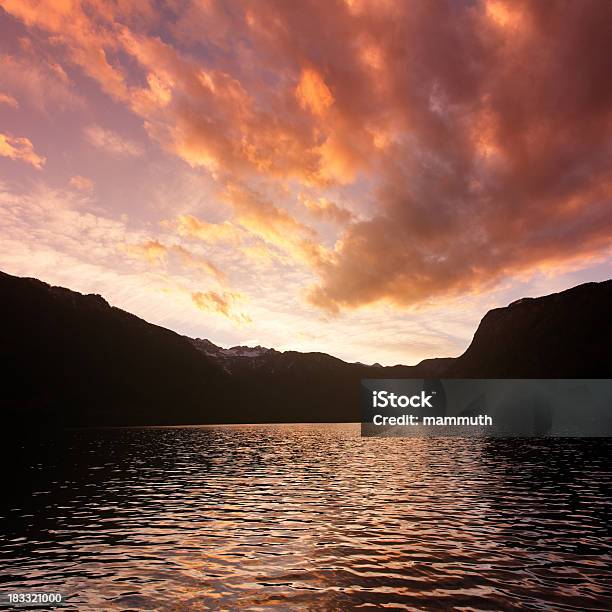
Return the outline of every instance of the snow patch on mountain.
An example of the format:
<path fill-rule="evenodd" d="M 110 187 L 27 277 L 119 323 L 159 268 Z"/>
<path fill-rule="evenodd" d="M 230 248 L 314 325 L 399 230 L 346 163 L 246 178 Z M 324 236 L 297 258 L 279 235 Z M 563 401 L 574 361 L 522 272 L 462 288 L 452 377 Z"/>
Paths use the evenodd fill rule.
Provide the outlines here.
<path fill-rule="evenodd" d="M 223 348 L 216 345 L 207 339 L 195 338 L 196 339 L 188 338 L 196 348 L 203 353 L 218 360 L 228 360 L 240 358 L 257 358 L 279 352 L 275 350 L 257 345 L 253 347 L 239 345 L 229 348 Z"/>

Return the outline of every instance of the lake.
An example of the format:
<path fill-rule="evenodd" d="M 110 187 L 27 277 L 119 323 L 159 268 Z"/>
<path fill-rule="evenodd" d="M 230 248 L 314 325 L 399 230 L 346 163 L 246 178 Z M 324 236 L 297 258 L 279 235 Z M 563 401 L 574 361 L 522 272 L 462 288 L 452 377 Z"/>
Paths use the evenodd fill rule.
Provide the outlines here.
<path fill-rule="evenodd" d="M 360 438 L 358 425 L 316 425 L 266 425 L 78 430 L 21 440 L 17 432 L 5 432 L 4 488 L 0 503 L 0 576 L 3 591 L 57 591 L 67 597 L 68 607 L 80 610 L 149 609 L 212 610 L 236 608 L 338 610 L 374 606 L 414 609 L 507 609 L 612 610 L 612 542 L 610 532 L 612 442 L 608 439 Z"/>

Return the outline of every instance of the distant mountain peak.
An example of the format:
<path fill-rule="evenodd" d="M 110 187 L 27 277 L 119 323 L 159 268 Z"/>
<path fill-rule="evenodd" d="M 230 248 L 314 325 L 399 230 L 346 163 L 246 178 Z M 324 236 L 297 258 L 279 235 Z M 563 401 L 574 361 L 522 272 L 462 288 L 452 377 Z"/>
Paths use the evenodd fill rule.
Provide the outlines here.
<path fill-rule="evenodd" d="M 225 348 L 219 346 L 207 339 L 185 337 L 201 352 L 211 358 L 221 365 L 226 371 L 230 372 L 234 370 L 236 366 L 241 364 L 246 360 L 257 360 L 264 357 L 280 353 L 274 349 L 263 347 L 259 345 L 252 347 L 241 345 Z"/>

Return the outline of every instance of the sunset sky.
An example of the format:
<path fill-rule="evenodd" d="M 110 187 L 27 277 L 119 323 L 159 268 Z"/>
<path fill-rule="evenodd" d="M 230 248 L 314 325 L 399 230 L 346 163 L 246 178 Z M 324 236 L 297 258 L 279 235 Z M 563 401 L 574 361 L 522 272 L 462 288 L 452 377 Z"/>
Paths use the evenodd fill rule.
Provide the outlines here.
<path fill-rule="evenodd" d="M 459 355 L 466 348 L 483 313 L 527 295 L 536 296 L 612 275 L 612 3 L 604 0 L 559 2 L 336 0 L 300 1 L 133 0 L 0 0 L 0 270 L 89 293 L 101 293 L 110 303 L 179 332 L 227 346 L 260 344 L 282 350 L 323 351 L 351 361 L 412 364 L 426 357 Z"/>

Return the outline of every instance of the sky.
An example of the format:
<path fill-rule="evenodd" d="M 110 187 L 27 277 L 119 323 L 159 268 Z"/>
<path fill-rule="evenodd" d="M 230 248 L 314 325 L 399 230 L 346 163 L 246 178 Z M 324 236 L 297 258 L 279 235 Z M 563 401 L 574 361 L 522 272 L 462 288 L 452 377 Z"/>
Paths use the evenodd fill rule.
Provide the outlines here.
<path fill-rule="evenodd" d="M 284 350 L 322 351 L 350 361 L 412 364 L 429 357 L 461 355 L 484 313 L 525 296 L 536 296 L 612 277 L 612 2 L 593 0 L 546 2 L 383 0 L 165 0 L 0 0 L 0 270 L 103 296 L 112 304 L 185 335 L 207 338 L 221 346 L 262 345 Z"/>

